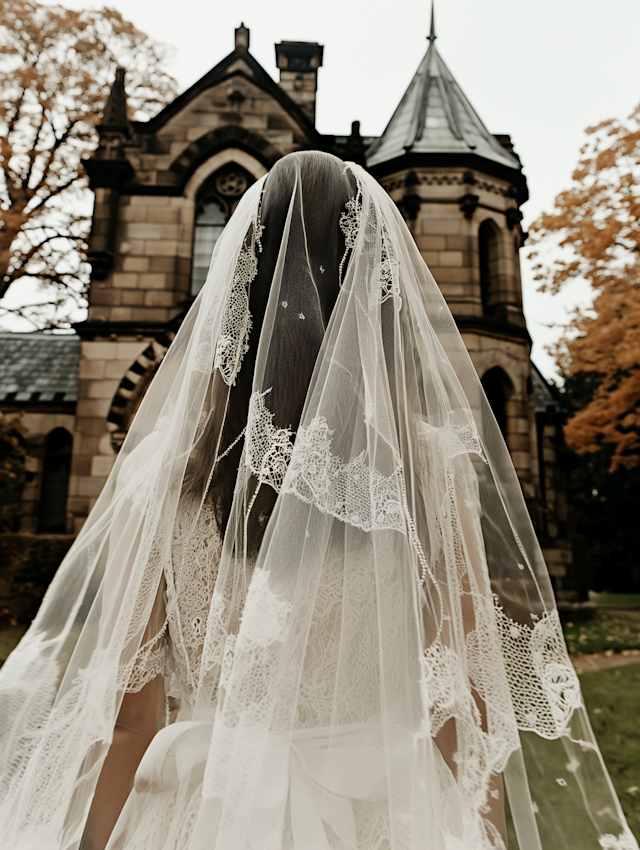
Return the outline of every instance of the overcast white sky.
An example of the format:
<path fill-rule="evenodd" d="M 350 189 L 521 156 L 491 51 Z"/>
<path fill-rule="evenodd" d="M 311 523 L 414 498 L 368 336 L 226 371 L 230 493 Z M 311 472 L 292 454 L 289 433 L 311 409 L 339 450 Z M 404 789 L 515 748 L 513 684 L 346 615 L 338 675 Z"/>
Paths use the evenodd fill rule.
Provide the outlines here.
<path fill-rule="evenodd" d="M 436 0 L 436 27 L 440 53 L 491 132 L 509 133 L 523 162 L 532 199 L 523 207 L 525 229 L 542 210 L 551 208 L 555 195 L 568 185 L 584 135 L 584 128 L 608 117 L 626 117 L 640 99 L 640 63 L 637 56 L 640 27 L 640 0 Z M 319 73 L 317 124 L 322 133 L 348 134 L 352 120 L 360 120 L 363 135 L 381 134 L 426 50 L 430 10 L 429 0 L 214 0 L 109 0 L 108 5 L 118 9 L 141 30 L 176 49 L 170 70 L 185 89 L 233 50 L 233 30 L 242 22 L 251 29 L 251 53 L 276 80 L 274 43 L 284 40 L 317 41 L 324 45 L 324 66 Z M 526 315 L 534 343 L 534 360 L 548 377 L 555 367 L 543 348 L 556 334 L 545 328 L 545 323 L 564 320 L 564 305 L 586 295 L 577 291 L 562 298 L 538 295 L 527 266 L 526 250 L 522 252 Z M 62 4 L 76 8 L 103 4 L 65 0 Z"/>

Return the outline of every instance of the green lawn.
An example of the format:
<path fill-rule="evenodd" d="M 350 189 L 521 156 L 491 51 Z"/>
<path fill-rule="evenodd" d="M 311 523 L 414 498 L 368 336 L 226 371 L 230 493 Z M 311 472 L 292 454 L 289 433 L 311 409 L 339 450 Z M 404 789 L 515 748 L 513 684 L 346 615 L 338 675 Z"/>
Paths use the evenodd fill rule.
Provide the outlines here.
<path fill-rule="evenodd" d="M 586 654 L 599 653 L 607 651 L 620 652 L 631 649 L 640 649 L 640 609 L 624 611 L 599 609 L 594 619 L 583 622 L 567 623 L 563 626 L 568 648 L 571 654 Z"/>
<path fill-rule="evenodd" d="M 584 673 L 580 677 L 584 698 L 595 733 L 609 771 L 631 829 L 638 839 L 640 835 L 640 662 L 626 666 Z"/>
<path fill-rule="evenodd" d="M 615 594 L 606 592 L 598 593 L 591 591 L 589 593 L 589 599 L 594 602 L 600 607 L 617 607 L 640 608 L 640 594 L 622 593 Z"/>

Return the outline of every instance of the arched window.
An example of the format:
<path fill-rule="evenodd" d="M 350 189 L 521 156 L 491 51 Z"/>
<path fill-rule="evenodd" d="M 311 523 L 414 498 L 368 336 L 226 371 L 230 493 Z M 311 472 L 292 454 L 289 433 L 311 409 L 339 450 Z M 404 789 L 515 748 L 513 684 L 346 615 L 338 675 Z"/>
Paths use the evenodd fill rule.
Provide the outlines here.
<path fill-rule="evenodd" d="M 194 233 L 191 285 L 191 294 L 195 297 L 205 283 L 214 247 L 225 225 L 241 197 L 249 186 L 254 182 L 254 178 L 240 166 L 230 163 L 208 178 L 198 192 Z"/>
<path fill-rule="evenodd" d="M 205 282 L 211 259 L 213 249 L 224 227 L 227 220 L 226 212 L 219 201 L 213 197 L 202 204 L 196 216 L 193 255 L 191 290 L 192 295 L 197 295 Z"/>
<path fill-rule="evenodd" d="M 66 532 L 66 509 L 72 450 L 72 436 L 65 428 L 57 428 L 50 432 L 46 439 L 41 488 L 39 526 L 40 532 L 62 533 Z"/>
<path fill-rule="evenodd" d="M 502 433 L 506 440 L 507 435 L 508 413 L 507 408 L 508 402 L 513 390 L 513 386 L 510 379 L 502 369 L 498 367 L 494 367 L 486 372 L 481 381 L 484 390 L 495 417 Z"/>
<path fill-rule="evenodd" d="M 499 270 L 500 242 L 500 231 L 496 224 L 491 219 L 487 219 L 480 224 L 478 235 L 479 249 L 480 283 L 483 314 L 490 315 L 495 312 L 497 281 Z"/>

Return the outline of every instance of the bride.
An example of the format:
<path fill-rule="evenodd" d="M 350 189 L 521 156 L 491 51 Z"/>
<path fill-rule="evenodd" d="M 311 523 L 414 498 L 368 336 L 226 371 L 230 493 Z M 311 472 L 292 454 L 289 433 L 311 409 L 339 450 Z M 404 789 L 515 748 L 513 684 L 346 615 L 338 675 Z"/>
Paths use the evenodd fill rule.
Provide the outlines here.
<path fill-rule="evenodd" d="M 563 638 L 546 570 L 506 447 L 447 306 L 391 199 L 366 171 L 321 152 L 289 154 L 246 194 L 216 246 L 208 279 L 147 392 L 101 497 L 50 587 L 39 614 L 0 674 L 0 844 L 13 850 L 490 850 L 637 850 L 595 743 Z"/>

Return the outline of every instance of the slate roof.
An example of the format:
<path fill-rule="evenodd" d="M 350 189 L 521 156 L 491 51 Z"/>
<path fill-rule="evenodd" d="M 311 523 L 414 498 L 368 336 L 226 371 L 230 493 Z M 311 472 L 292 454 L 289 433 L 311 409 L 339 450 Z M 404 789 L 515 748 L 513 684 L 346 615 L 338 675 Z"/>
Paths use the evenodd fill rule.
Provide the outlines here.
<path fill-rule="evenodd" d="M 416 73 L 384 132 L 371 146 L 367 153 L 367 167 L 393 160 L 408 153 L 474 154 L 502 166 L 521 171 L 521 165 L 517 157 L 508 152 L 487 129 L 444 62 L 435 45 L 436 38 L 432 18 L 432 27 L 427 51 Z"/>
<path fill-rule="evenodd" d="M 543 413 L 556 412 L 558 405 L 550 385 L 532 362 L 532 371 L 535 407 L 536 413 Z"/>
<path fill-rule="evenodd" d="M 0 332 L 0 402 L 15 404 L 52 403 L 76 403 L 77 397 L 81 342 L 77 334 L 16 333 Z"/>

